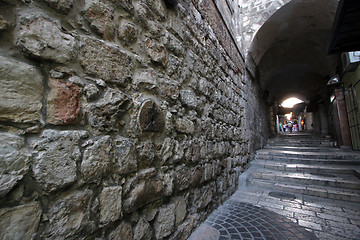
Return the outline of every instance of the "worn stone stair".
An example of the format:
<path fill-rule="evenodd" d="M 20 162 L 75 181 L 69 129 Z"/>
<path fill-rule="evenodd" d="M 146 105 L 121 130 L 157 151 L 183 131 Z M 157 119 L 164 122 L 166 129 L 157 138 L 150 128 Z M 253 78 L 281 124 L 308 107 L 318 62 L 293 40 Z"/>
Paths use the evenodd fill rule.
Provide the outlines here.
<path fill-rule="evenodd" d="M 360 202 L 360 181 L 359 177 L 360 161 L 360 152 L 352 151 L 346 151 L 333 147 L 331 139 L 309 134 L 293 134 L 270 139 L 267 146 L 257 152 L 255 159 L 251 162 L 251 166 L 240 178 L 240 185 L 244 187 L 263 188 L 292 193 L 301 194 L 332 199 L 356 202 Z"/>

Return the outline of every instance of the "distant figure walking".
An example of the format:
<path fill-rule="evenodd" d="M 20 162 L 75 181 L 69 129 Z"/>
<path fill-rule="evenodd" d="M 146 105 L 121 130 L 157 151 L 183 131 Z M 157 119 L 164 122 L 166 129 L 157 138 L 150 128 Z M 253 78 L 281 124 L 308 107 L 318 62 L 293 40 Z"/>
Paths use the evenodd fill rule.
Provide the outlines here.
<path fill-rule="evenodd" d="M 282 123 L 279 123 L 279 131 L 282 132 L 283 130 Z"/>
<path fill-rule="evenodd" d="M 287 125 L 288 128 L 290 133 L 292 133 L 293 124 L 292 124 L 290 120 Z"/>

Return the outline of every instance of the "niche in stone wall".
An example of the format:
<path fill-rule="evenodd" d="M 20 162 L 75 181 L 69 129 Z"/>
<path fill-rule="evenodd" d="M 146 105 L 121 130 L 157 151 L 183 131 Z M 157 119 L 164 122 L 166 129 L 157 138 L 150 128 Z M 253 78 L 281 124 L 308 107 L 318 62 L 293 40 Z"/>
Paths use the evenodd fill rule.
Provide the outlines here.
<path fill-rule="evenodd" d="M 163 132 L 165 125 L 165 123 L 164 114 L 153 100 L 145 100 L 141 106 L 138 118 L 141 129 L 145 132 Z"/>

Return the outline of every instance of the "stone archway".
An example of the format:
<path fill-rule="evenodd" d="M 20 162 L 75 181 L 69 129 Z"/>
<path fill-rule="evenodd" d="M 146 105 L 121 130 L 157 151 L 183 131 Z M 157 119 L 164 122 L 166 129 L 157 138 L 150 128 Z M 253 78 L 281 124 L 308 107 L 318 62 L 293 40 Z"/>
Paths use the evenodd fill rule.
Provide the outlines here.
<path fill-rule="evenodd" d="M 294 0 L 287 3 L 273 14 L 261 27 L 257 32 L 252 41 L 249 49 L 247 58 L 252 59 L 258 70 L 258 78 L 261 88 L 268 92 L 268 101 L 275 99 L 281 101 L 292 95 L 304 100 L 309 99 L 317 94 L 323 95 L 326 91 L 325 86 L 329 76 L 335 69 L 337 61 L 336 56 L 327 56 L 327 50 L 331 32 L 333 19 L 335 15 L 338 0 Z"/>
<path fill-rule="evenodd" d="M 241 20 L 242 36 L 242 41 L 245 53 L 249 50 L 252 41 L 257 32 L 264 23 L 276 12 L 282 7 L 286 4 L 292 0 L 257 0 L 253 1 L 249 0 L 239 0 L 240 9 L 242 16 Z"/>

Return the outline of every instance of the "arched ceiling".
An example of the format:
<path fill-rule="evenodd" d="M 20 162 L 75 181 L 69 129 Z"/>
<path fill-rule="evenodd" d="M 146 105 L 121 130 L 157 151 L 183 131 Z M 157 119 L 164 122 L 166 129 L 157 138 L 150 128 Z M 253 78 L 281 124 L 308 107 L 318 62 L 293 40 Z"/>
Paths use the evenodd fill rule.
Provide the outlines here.
<path fill-rule="evenodd" d="M 338 0 L 293 0 L 281 8 L 270 17 L 268 21 L 260 28 L 253 41 L 249 53 L 257 65 L 259 70 L 259 74 L 260 86 L 269 93 L 268 100 L 271 101 L 275 99 L 280 102 L 288 97 L 293 96 L 297 97 L 305 101 L 320 93 L 322 91 L 326 91 L 326 83 L 330 75 L 335 71 L 336 61 L 336 55 L 328 56 L 327 51 L 331 37 L 332 24 L 336 11 Z"/>

